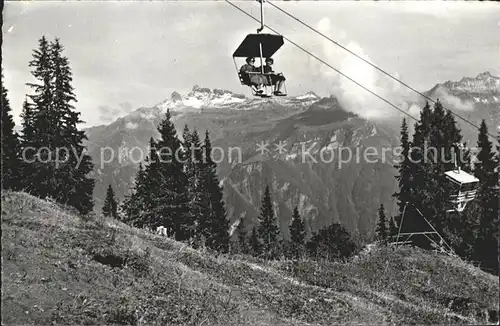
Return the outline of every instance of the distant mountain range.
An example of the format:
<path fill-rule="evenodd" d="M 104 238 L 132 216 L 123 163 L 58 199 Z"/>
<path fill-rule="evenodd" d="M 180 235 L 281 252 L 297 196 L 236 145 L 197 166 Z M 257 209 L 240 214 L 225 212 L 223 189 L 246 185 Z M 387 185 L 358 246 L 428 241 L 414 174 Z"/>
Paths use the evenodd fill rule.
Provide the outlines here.
<path fill-rule="evenodd" d="M 490 134 L 496 135 L 497 130 L 500 126 L 500 77 L 493 76 L 488 72 L 484 72 L 477 75 L 475 78 L 465 77 L 458 81 L 448 81 L 444 83 L 436 85 L 425 94 L 433 99 L 439 98 L 445 106 L 465 119 L 479 127 L 482 119 L 484 119 L 488 125 Z M 465 140 L 468 140 L 471 146 L 475 145 L 477 141 L 477 129 L 459 118 L 456 119 L 462 129 L 462 134 Z"/>
<path fill-rule="evenodd" d="M 156 128 L 168 108 L 172 113 L 174 123 L 180 135 L 185 124 L 203 134 L 207 129 L 215 146 L 220 148 L 218 173 L 224 188 L 228 216 L 233 223 L 243 217 L 249 226 L 256 222 L 264 188 L 267 183 L 271 188 L 282 230 L 287 235 L 293 207 L 298 206 L 309 230 L 316 230 L 335 221 L 343 223 L 352 232 L 365 236 L 373 235 L 378 207 L 382 203 L 391 214 L 395 206 L 392 195 L 396 189 L 395 170 L 393 166 L 393 153 L 383 149 L 399 146 L 399 118 L 392 124 L 368 121 L 350 112 L 333 97 L 321 98 L 312 92 L 296 97 L 280 97 L 268 99 L 250 98 L 224 90 L 195 87 L 185 96 L 174 92 L 171 97 L 150 108 L 142 107 L 108 125 L 93 127 L 86 130 L 89 139 L 88 148 L 96 166 L 94 173 L 97 182 L 95 192 L 96 208 L 100 210 L 108 183 L 114 187 L 119 199 L 123 199 L 132 186 L 140 155 L 140 148 L 145 154 L 150 137 L 159 137 Z M 464 78 L 457 82 L 450 81 L 437 85 L 425 94 L 432 98 L 438 98 L 449 108 L 478 125 L 485 118 L 492 134 L 500 123 L 500 79 L 486 72 L 474 78 Z M 466 138 L 475 143 L 478 131 L 457 119 Z M 353 160 L 340 164 L 339 153 L 342 148 L 345 160 L 350 148 Z M 363 156 L 363 151 L 369 146 L 375 154 L 369 154 L 370 163 Z M 257 151 L 267 143 L 267 151 Z M 110 152 L 116 154 L 111 161 Z"/>

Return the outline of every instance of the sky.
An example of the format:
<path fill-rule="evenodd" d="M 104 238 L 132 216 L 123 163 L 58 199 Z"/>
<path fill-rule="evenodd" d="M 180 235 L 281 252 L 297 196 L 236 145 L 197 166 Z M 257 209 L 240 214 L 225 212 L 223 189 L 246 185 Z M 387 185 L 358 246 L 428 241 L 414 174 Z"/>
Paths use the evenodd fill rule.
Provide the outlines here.
<path fill-rule="evenodd" d="M 19 116 L 25 95 L 31 91 L 24 84 L 33 81 L 28 64 L 41 36 L 60 38 L 73 71 L 73 84 L 78 101 L 74 106 L 81 112 L 85 127 L 109 123 L 141 106 L 152 106 L 170 97 L 173 90 L 185 95 L 195 84 L 203 87 L 227 89 L 250 96 L 250 90 L 240 85 L 231 55 L 247 34 L 255 33 L 259 24 L 225 2 L 204 0 L 200 1 L 14 1 L 5 1 L 2 56 L 5 82 L 16 123 L 20 122 Z M 500 76 L 500 2 L 468 2 L 414 1 L 392 2 L 310 1 L 274 1 L 273 3 L 375 64 L 421 91 L 426 91 L 437 83 L 475 76 L 484 71 Z M 410 95 L 400 85 L 266 3 L 265 8 L 265 23 L 289 39 L 310 51 L 356 81 L 397 103 Z M 291 96 L 311 91 L 324 96 L 335 95 L 359 110 L 383 104 L 373 104 L 374 97 L 286 41 L 284 46 L 275 54 L 275 69 L 283 72 L 287 78 L 287 90 Z M 259 19 L 260 11 L 257 1 L 232 2 Z M 385 113 L 374 109 L 373 115 Z"/>

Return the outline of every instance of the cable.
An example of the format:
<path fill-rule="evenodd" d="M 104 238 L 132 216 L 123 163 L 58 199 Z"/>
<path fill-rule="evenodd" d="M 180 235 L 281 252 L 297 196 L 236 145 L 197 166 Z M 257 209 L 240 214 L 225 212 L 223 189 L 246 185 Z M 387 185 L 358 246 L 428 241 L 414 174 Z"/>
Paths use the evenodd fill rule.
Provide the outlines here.
<path fill-rule="evenodd" d="M 406 87 L 411 90 L 433 103 L 437 103 L 434 100 L 397 78 L 393 76 L 389 73 L 368 61 L 336 41 L 327 36 L 309 25 L 271 2 L 272 1 L 267 0 L 268 3 L 275 8 L 310 29 L 331 42 L 346 51 L 363 61 L 392 79 L 400 83 Z M 478 126 L 447 108 L 443 104 L 443 108 L 462 120 L 466 122 L 475 128 L 479 130 L 480 129 Z M 489 133 L 487 135 L 496 139 L 496 137 Z"/>
<path fill-rule="evenodd" d="M 283 38 L 303 51 L 312 57 L 316 59 L 335 71 L 341 75 L 370 93 L 391 106 L 397 110 L 413 119 L 418 122 L 418 119 L 417 119 L 408 113 L 398 107 L 389 101 L 367 88 L 343 73 L 320 58 L 316 56 L 309 51 L 287 38 L 287 37 L 283 36 Z M 260 22 L 259 20 L 251 15 L 244 10 L 230 2 L 229 0 L 224 0 L 232 6 L 256 21 Z M 264 24 L 265 28 L 266 27 L 275 33 L 281 35 L 281 34 L 269 26 Z"/>

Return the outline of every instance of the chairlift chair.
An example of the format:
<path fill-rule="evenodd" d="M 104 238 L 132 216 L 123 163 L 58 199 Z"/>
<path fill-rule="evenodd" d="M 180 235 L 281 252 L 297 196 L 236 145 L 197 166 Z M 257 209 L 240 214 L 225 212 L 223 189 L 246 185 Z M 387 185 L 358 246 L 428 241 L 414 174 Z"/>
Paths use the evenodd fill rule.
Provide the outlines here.
<path fill-rule="evenodd" d="M 262 7 L 264 0 L 257 0 L 261 5 L 261 27 L 257 29 L 257 33 L 248 34 L 232 55 L 234 64 L 241 84 L 250 87 L 254 96 L 266 96 L 261 94 L 256 93 L 251 86 L 249 74 L 258 74 L 266 77 L 270 86 L 271 82 L 271 78 L 270 74 L 264 74 L 264 58 L 268 58 L 271 57 L 283 46 L 284 42 L 283 36 L 280 35 L 261 33 L 264 27 L 263 18 L 263 11 Z M 249 58 L 247 57 L 260 58 L 261 67 L 261 72 L 253 72 L 246 74 L 242 74 L 239 70 L 236 62 L 236 58 Z"/>

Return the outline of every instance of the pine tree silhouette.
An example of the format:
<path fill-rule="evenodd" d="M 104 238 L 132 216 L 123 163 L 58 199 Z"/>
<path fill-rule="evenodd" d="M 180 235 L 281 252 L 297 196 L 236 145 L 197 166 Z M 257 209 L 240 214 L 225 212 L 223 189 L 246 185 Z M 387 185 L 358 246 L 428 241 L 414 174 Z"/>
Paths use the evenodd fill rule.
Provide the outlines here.
<path fill-rule="evenodd" d="M 177 136 L 174 124 L 171 120 L 171 115 L 168 109 L 165 117 L 160 123 L 158 130 L 161 136 L 157 144 L 159 162 L 159 169 L 161 184 L 156 197 L 156 202 L 157 214 L 161 216 L 163 220 L 163 224 L 172 235 L 179 241 L 183 241 L 192 239 L 194 232 L 194 222 L 193 218 L 189 213 L 188 180 L 184 167 L 183 158 L 183 150 L 181 142 Z"/>
<path fill-rule="evenodd" d="M 389 234 L 390 236 L 394 236 L 397 235 L 398 231 L 398 229 L 395 222 L 393 217 L 391 217 L 391 219 L 389 221 Z"/>
<path fill-rule="evenodd" d="M 205 192 L 207 196 L 209 204 L 208 215 L 208 231 L 207 245 L 213 249 L 222 252 L 227 252 L 229 244 L 229 222 L 227 219 L 225 205 L 223 198 L 223 189 L 219 182 L 217 174 L 217 165 L 212 158 L 212 147 L 208 131 L 206 131 L 203 147 L 201 181 L 204 186 Z"/>
<path fill-rule="evenodd" d="M 498 275 L 498 248 L 499 218 L 498 214 L 499 208 L 499 187 L 498 159 L 493 152 L 493 145 L 488 136 L 488 130 L 484 119 L 480 126 L 477 145 L 478 144 L 479 151 L 474 169 L 474 174 L 480 181 L 480 185 L 478 191 L 479 217 L 479 226 L 477 238 L 474 250 L 474 259 L 481 261 L 483 267 Z"/>
<path fill-rule="evenodd" d="M 60 159 L 67 161 L 59 170 L 62 173 L 57 173 L 58 177 L 58 184 L 62 186 L 62 190 L 56 198 L 61 202 L 66 203 L 76 208 L 83 213 L 89 213 L 93 208 L 93 192 L 95 181 L 87 176 L 93 169 L 93 164 L 90 156 L 85 154 L 86 148 L 83 143 L 87 138 L 84 131 L 78 129 L 78 124 L 83 123 L 80 117 L 81 113 L 76 111 L 71 102 L 77 102 L 72 85 L 72 74 L 68 58 L 63 55 L 64 48 L 57 37 L 50 45 L 50 53 L 53 65 L 53 80 L 54 86 L 53 91 L 52 108 L 56 119 L 55 126 L 56 130 L 53 136 L 53 141 L 56 148 L 67 148 L 70 152 L 64 157 L 65 152 L 60 152 Z"/>
<path fill-rule="evenodd" d="M 378 211 L 378 221 L 376 230 L 377 236 L 379 240 L 384 240 L 386 239 L 388 235 L 387 228 L 387 220 L 384 207 L 383 204 L 381 204 Z"/>
<path fill-rule="evenodd" d="M 21 155 L 22 160 L 20 165 L 21 173 L 23 177 L 20 181 L 20 186 L 28 192 L 34 193 L 32 178 L 36 173 L 36 169 L 33 163 L 35 160 L 35 151 L 29 149 L 34 145 L 35 135 L 34 121 L 35 117 L 34 111 L 32 107 L 28 102 L 26 98 L 23 103 L 23 107 L 21 116 L 22 120 L 22 132 L 20 137 Z"/>
<path fill-rule="evenodd" d="M 24 149 L 31 147 L 36 151 L 42 147 L 47 150 L 40 151 L 37 157 L 30 153 L 31 158 L 35 158 L 29 165 L 23 164 L 23 177 L 25 181 L 23 185 L 28 191 L 42 198 L 51 197 L 61 203 L 70 205 L 76 208 L 83 214 L 90 212 L 94 205 L 92 195 L 95 181 L 88 176 L 93 167 L 90 156 L 84 153 L 85 149 L 83 141 L 87 139 L 83 131 L 79 130 L 77 125 L 82 122 L 79 117 L 80 113 L 75 111 L 72 102 L 76 102 L 76 98 L 73 92 L 71 71 L 68 58 L 62 55 L 64 49 L 57 38 L 49 44 L 46 38 L 42 37 L 39 41 L 39 48 L 34 51 L 33 58 L 29 65 L 33 68 L 32 73 L 37 83 L 27 83 L 34 93 L 28 96 L 32 103 L 25 103 L 23 109 L 23 128 L 22 145 Z"/>
<path fill-rule="evenodd" d="M 207 174 L 208 172 L 202 159 L 203 153 L 200 138 L 198 133 L 195 129 L 188 137 L 189 141 L 186 145 L 187 145 L 186 169 L 189 182 L 188 187 L 190 202 L 190 212 L 196 222 L 196 234 L 197 242 L 200 242 L 204 245 L 211 247 L 207 242 L 211 235 L 211 211 L 210 194 L 208 188 Z"/>
<path fill-rule="evenodd" d="M 106 196 L 103 208 L 103 215 L 107 217 L 112 217 L 116 219 L 118 216 L 117 212 L 118 204 L 115 198 L 115 196 L 114 191 L 110 183 L 107 189 Z"/>
<path fill-rule="evenodd" d="M 406 165 L 404 162 L 398 165 L 400 172 L 399 180 L 400 191 L 396 195 L 401 212 L 395 221 L 400 224 L 401 214 L 407 197 L 409 203 L 417 207 L 442 236 L 455 246 L 460 243 L 459 219 L 446 212 L 450 205 L 448 201 L 452 193 L 452 186 L 446 178 L 444 172 L 454 167 L 453 157 L 454 153 L 461 157 L 462 153 L 467 153 L 468 149 L 459 147 L 462 137 L 453 116 L 445 111 L 441 103 L 437 101 L 433 109 L 426 103 L 420 114 L 420 119 L 415 126 L 415 131 L 411 145 L 413 149 L 409 156 L 414 163 Z M 429 227 L 422 218 L 418 216 L 416 210 L 409 205 L 405 217 L 405 221 L 402 225 L 402 232 L 424 231 Z M 411 241 L 420 246 L 428 246 L 429 242 L 422 237 L 414 237 Z M 470 162 L 466 161 L 457 162 L 460 166 L 467 169 Z M 408 167 L 406 177 L 404 177 L 404 166 Z M 404 138 L 402 129 L 402 143 Z"/>
<path fill-rule="evenodd" d="M 258 233 L 260 238 L 262 242 L 262 250 L 263 254 L 266 259 L 272 259 L 276 258 L 278 253 L 279 235 L 280 235 L 279 228 L 277 224 L 277 220 L 274 213 L 273 205 L 270 193 L 269 186 L 266 186 L 264 194 L 262 201 L 261 212 L 259 218 L 259 228 Z"/>
<path fill-rule="evenodd" d="M 128 194 L 122 204 L 122 210 L 125 216 L 124 222 L 136 227 L 141 228 L 145 226 L 143 217 L 142 213 L 146 211 L 146 206 L 144 201 L 146 189 L 146 173 L 143 166 L 140 162 L 138 170 L 135 177 L 134 184 L 129 195 Z"/>
<path fill-rule="evenodd" d="M 55 133 L 55 117 L 51 106 L 52 102 L 53 84 L 53 63 L 51 58 L 49 41 L 43 35 L 39 41 L 39 47 L 33 53 L 33 60 L 29 61 L 29 66 L 33 68 L 31 72 L 37 83 L 26 83 L 36 94 L 26 96 L 33 102 L 25 105 L 23 115 L 30 120 L 23 122 L 23 129 L 26 125 L 30 130 L 23 130 L 23 148 L 32 147 L 33 151 L 27 150 L 30 159 L 24 161 L 30 165 L 23 168 L 23 187 L 29 192 L 42 198 L 50 196 L 54 197 L 54 189 L 56 186 L 53 175 L 54 169 L 50 160 L 54 145 L 52 141 Z M 42 147 L 46 147 L 48 150 L 39 152 L 36 158 L 35 153 Z M 48 162 L 44 164 L 40 162 Z"/>
<path fill-rule="evenodd" d="M 399 175 L 395 176 L 398 182 L 399 191 L 392 195 L 396 197 L 399 210 L 399 214 L 395 217 L 399 224 L 401 220 L 406 203 L 412 199 L 412 191 L 414 181 L 413 177 L 414 169 L 415 168 L 411 160 L 410 151 L 411 144 L 409 140 L 408 127 L 405 119 L 403 119 L 401 126 L 401 134 L 400 141 L 402 150 L 401 155 L 400 163 L 395 165 L 395 168 L 398 169 Z"/>
<path fill-rule="evenodd" d="M 300 258 L 304 254 L 305 246 L 305 227 L 298 210 L 297 205 L 294 209 L 291 223 L 289 229 L 290 233 L 291 251 L 292 257 L 296 259 Z"/>
<path fill-rule="evenodd" d="M 0 105 L 1 119 L 1 157 L 2 185 L 2 189 L 6 189 L 19 190 L 21 185 L 20 186 L 21 174 L 20 176 L 21 163 L 19 143 L 19 136 L 14 130 L 15 124 L 11 113 L 11 109 L 7 95 L 7 90 L 4 86 L 3 69 L 2 74 L 1 88 L 2 96 Z"/>

